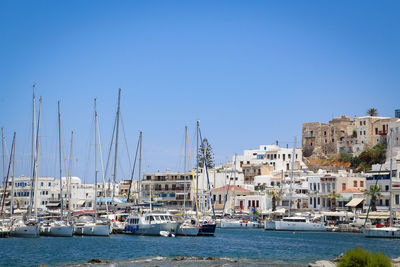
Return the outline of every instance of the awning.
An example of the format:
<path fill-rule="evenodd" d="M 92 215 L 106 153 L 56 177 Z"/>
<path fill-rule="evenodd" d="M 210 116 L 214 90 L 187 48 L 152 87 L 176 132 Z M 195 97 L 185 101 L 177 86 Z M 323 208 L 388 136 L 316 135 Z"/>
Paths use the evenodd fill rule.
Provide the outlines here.
<path fill-rule="evenodd" d="M 323 215 L 329 217 L 353 217 L 355 216 L 351 213 L 349 212 L 338 211 L 334 212 L 322 212 Z"/>
<path fill-rule="evenodd" d="M 389 212 L 385 211 L 377 211 L 373 212 L 370 212 L 368 216 L 369 219 L 388 219 L 390 216 Z M 359 217 L 361 219 L 365 219 L 367 214 L 365 213 L 361 213 Z"/>
<path fill-rule="evenodd" d="M 84 205 L 86 201 L 84 200 L 79 200 L 77 203 L 78 206 L 83 206 Z"/>
<path fill-rule="evenodd" d="M 353 198 L 350 202 L 345 205 L 347 207 L 355 207 L 359 205 L 363 200 L 364 202 L 364 199 L 362 198 Z"/>
<path fill-rule="evenodd" d="M 45 206 L 48 207 L 59 207 L 60 205 L 60 203 L 49 203 Z"/>

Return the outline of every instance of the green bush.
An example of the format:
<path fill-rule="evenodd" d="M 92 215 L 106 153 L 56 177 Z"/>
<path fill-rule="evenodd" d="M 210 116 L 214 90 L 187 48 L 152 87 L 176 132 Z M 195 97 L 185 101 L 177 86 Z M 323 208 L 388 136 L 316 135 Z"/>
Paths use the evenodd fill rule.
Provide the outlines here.
<path fill-rule="evenodd" d="M 351 250 L 347 250 L 345 254 L 337 266 L 340 267 L 390 267 L 391 263 L 390 259 L 382 253 L 374 253 L 372 254 L 367 250 L 358 247 Z"/>

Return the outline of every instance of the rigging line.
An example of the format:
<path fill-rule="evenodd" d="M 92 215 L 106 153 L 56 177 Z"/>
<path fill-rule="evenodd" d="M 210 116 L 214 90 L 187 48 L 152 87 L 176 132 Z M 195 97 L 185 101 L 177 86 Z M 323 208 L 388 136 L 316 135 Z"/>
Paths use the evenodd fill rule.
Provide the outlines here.
<path fill-rule="evenodd" d="M 6 197 L 6 193 L 8 182 L 9 175 L 11 166 L 13 153 L 15 153 L 15 144 L 16 134 L 14 131 L 14 135 L 11 150 L 10 157 L 7 174 L 6 183 L 4 187 L 3 200 L 2 198 L 1 209 L 1 216 L 3 216 L 3 221 L 4 219 L 4 215 L 3 210 L 5 202 Z"/>
<path fill-rule="evenodd" d="M 134 176 L 135 169 L 136 165 L 137 157 L 139 149 L 140 141 L 140 137 L 139 135 L 137 146 L 135 155 L 134 164 L 132 170 L 131 179 L 129 187 L 128 194 L 127 202 L 129 202 L 131 191 L 132 184 Z M 140 177 L 139 178 L 140 180 Z"/>
<path fill-rule="evenodd" d="M 125 128 L 123 120 L 122 114 L 120 114 L 121 121 L 123 133 L 125 144 L 126 149 L 129 163 L 129 168 L 131 168 L 132 167 L 130 155 L 129 151 L 128 144 L 125 131 Z"/>
<path fill-rule="evenodd" d="M 116 127 L 116 123 L 117 119 L 115 117 L 114 125 L 113 129 L 112 136 L 109 149 L 108 154 L 106 165 L 105 174 L 103 175 L 107 176 L 109 165 L 110 159 L 111 157 L 112 147 L 114 139 L 115 131 Z M 111 176 L 111 174 L 108 179 L 108 186 L 110 186 Z"/>

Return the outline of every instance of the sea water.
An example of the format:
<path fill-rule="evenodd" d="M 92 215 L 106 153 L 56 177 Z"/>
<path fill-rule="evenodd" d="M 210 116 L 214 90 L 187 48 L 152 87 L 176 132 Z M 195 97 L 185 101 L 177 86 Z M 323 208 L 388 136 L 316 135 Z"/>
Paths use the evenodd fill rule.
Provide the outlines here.
<path fill-rule="evenodd" d="M 391 257 L 400 257 L 400 239 L 383 239 L 365 238 L 362 234 L 340 233 L 283 232 L 239 229 L 234 230 L 222 229 L 217 229 L 214 237 L 163 237 L 120 235 L 112 235 L 108 237 L 94 237 L 76 236 L 68 238 L 56 237 L 24 238 L 8 238 L 0 239 L 0 266 L 37 266 L 43 264 L 50 266 L 84 263 L 94 258 L 99 258 L 114 262 L 114 265 L 123 266 L 128 266 L 132 263 L 139 265 L 144 262 L 143 267 L 150 261 L 159 261 L 158 266 L 170 266 L 161 263 L 170 261 L 174 257 L 178 256 L 191 257 L 211 257 L 228 259 L 232 262 L 231 266 L 243 265 L 244 261 L 248 261 L 249 265 L 257 266 L 263 262 L 269 265 L 305 266 L 310 262 L 323 259 L 331 260 L 350 248 L 361 247 L 374 251 L 381 251 Z M 173 265 L 180 266 L 176 261 Z M 203 262 L 199 265 L 208 265 Z"/>

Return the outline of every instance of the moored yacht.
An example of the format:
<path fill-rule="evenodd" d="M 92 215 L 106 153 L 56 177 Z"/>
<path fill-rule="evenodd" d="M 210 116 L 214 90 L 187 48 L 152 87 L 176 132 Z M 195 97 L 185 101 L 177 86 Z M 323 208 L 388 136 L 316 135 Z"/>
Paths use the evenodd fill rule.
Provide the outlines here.
<path fill-rule="evenodd" d="M 381 228 L 367 228 L 363 229 L 363 233 L 365 237 L 385 238 L 400 238 L 400 228 L 394 227 L 383 227 Z"/>
<path fill-rule="evenodd" d="M 40 235 L 46 236 L 61 237 L 72 237 L 74 230 L 72 225 L 60 220 L 55 220 L 57 221 L 47 221 L 42 223 L 40 227 Z"/>
<path fill-rule="evenodd" d="M 173 219 L 172 215 L 167 213 L 155 212 L 148 212 L 150 213 L 138 214 L 130 215 L 125 222 L 124 233 L 128 234 L 141 235 L 146 235 L 159 236 L 162 231 L 171 233 L 172 234 L 176 234 L 177 230 L 180 225 L 180 223 Z"/>
<path fill-rule="evenodd" d="M 240 228 L 254 229 L 259 228 L 259 224 L 260 225 L 257 221 L 253 221 L 236 219 L 222 219 L 220 222 L 220 228 L 231 229 L 242 229 Z"/>
<path fill-rule="evenodd" d="M 40 230 L 39 229 L 39 224 L 34 220 L 27 220 L 26 222 L 21 218 L 17 219 L 16 219 L 10 223 L 12 224 L 10 234 L 16 237 L 39 237 Z"/>
<path fill-rule="evenodd" d="M 323 222 L 315 222 L 305 217 L 286 217 L 281 220 L 277 221 L 274 222 L 275 228 L 275 230 L 280 231 L 326 231 L 326 228 Z"/>
<path fill-rule="evenodd" d="M 75 235 L 96 236 L 109 236 L 111 231 L 109 222 L 104 220 L 97 220 L 91 216 L 87 216 L 86 215 L 79 217 L 78 221 L 75 223 L 74 232 Z"/>
<path fill-rule="evenodd" d="M 188 220 L 184 220 L 183 223 L 180 224 L 177 230 L 176 235 L 185 236 L 197 236 L 201 227 L 197 225 L 195 220 L 193 219 L 186 219 Z"/>

